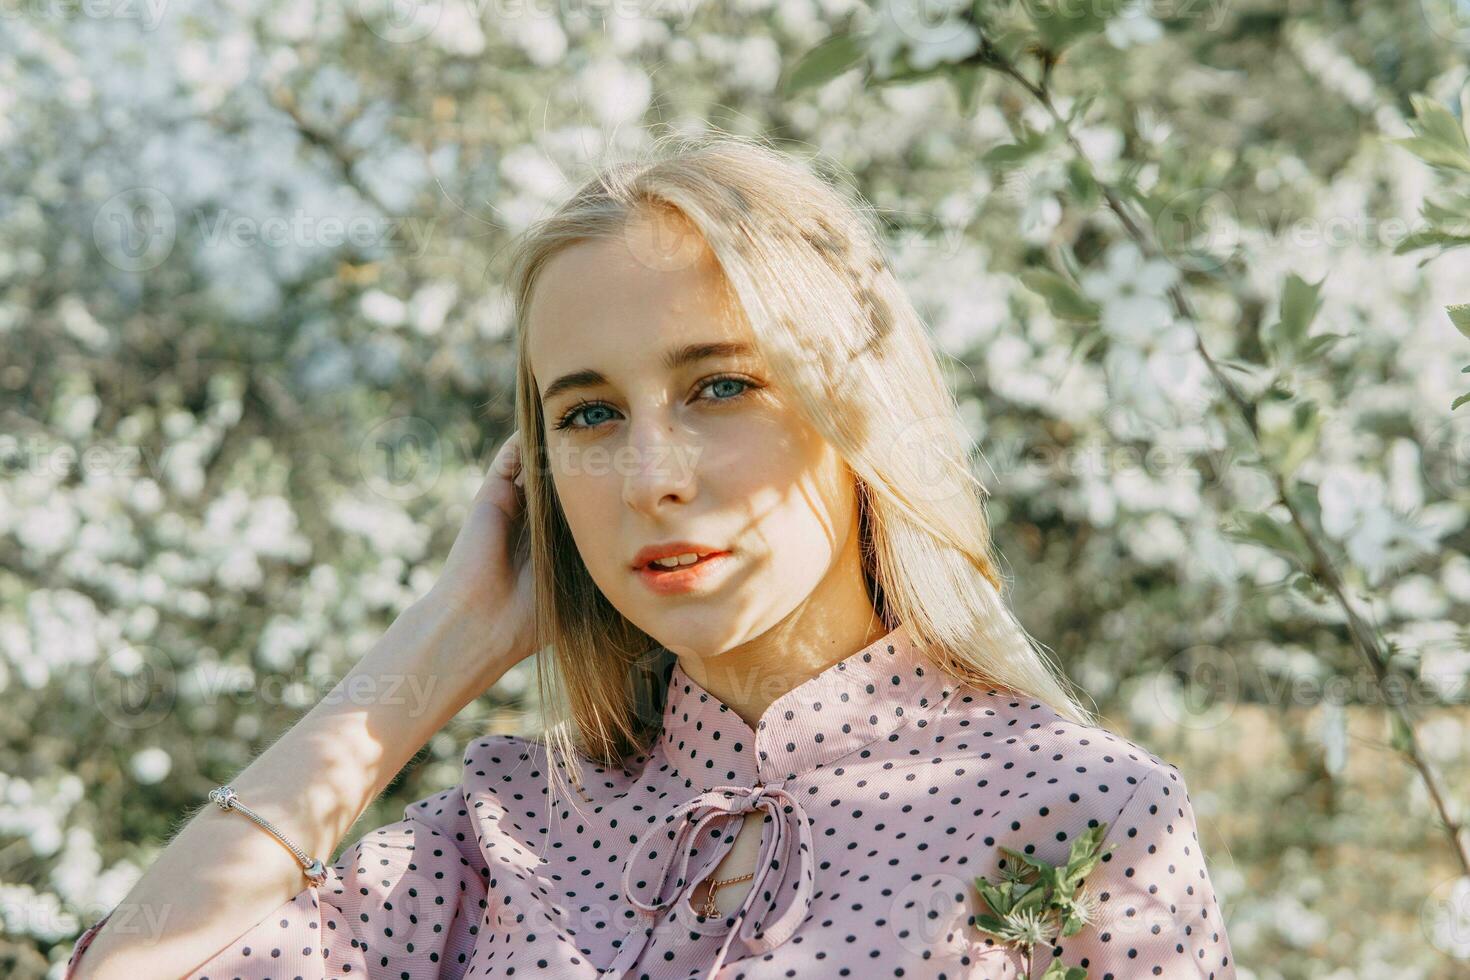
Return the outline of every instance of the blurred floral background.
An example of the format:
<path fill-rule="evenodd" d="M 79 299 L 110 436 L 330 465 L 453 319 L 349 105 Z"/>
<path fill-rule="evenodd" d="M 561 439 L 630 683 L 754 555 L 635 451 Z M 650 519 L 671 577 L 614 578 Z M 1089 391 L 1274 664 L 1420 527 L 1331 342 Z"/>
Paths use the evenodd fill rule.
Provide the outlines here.
<path fill-rule="evenodd" d="M 968 423 L 1016 608 L 1114 727 L 1184 770 L 1243 978 L 1470 977 L 1470 509 L 1470 407 L 1457 408 L 1470 362 L 1470 6 L 1456 0 L 1283 3 L 1260 0 L 897 0 L 388 0 L 335 4 L 293 0 L 15 0 L 0 13 L 0 973 L 56 978 L 78 932 L 121 899 L 185 815 L 311 706 L 430 583 L 511 416 L 513 355 L 501 266 L 509 240 L 603 160 L 646 147 L 660 132 L 740 131 L 833 166 L 882 220 L 892 261 L 932 329 Z M 528 661 L 467 708 L 414 759 L 343 844 L 457 781 L 461 747 L 478 733 L 534 726 L 534 674 Z"/>

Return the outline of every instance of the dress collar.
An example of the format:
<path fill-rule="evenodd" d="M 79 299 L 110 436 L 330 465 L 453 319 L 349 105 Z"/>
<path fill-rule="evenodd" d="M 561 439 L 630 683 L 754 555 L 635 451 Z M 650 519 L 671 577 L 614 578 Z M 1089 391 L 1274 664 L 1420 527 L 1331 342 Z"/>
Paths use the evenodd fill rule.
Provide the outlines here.
<path fill-rule="evenodd" d="M 666 756 L 692 786 L 704 791 L 719 785 L 749 786 L 788 780 L 843 757 L 893 733 L 905 723 L 927 724 L 923 716 L 945 696 L 943 675 L 929 663 L 902 623 L 884 636 L 829 667 L 775 700 L 765 711 L 753 730 L 736 712 L 689 677 L 676 660 L 671 668 L 659 740 Z"/>

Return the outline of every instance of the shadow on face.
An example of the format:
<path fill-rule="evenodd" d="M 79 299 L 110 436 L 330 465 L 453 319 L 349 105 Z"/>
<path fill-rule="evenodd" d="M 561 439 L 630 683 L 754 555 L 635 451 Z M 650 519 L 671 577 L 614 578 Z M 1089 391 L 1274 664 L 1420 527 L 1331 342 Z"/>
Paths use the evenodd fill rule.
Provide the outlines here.
<path fill-rule="evenodd" d="M 851 577 L 861 578 L 856 546 L 856 501 L 851 470 L 776 384 L 714 255 L 687 220 L 673 212 L 631 222 L 622 237 L 582 241 L 555 254 L 541 270 L 528 309 L 528 350 L 543 418 L 550 475 L 577 548 L 594 582 L 625 617 L 676 653 L 712 657 L 763 633 L 805 603 L 851 603 Z M 661 544 L 695 554 L 718 553 L 676 573 L 651 571 L 641 559 Z"/>

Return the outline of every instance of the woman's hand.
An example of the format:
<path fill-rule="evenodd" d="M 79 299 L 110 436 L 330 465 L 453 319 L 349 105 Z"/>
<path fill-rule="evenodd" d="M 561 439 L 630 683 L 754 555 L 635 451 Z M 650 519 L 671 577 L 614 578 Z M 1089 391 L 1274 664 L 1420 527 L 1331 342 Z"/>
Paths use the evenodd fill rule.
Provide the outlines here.
<path fill-rule="evenodd" d="M 520 434 L 518 429 L 501 445 L 452 545 L 442 573 L 425 600 L 440 603 L 492 638 L 497 652 L 497 671 L 510 667 L 534 653 L 534 599 L 531 566 L 523 538 L 526 533 L 524 485 Z"/>

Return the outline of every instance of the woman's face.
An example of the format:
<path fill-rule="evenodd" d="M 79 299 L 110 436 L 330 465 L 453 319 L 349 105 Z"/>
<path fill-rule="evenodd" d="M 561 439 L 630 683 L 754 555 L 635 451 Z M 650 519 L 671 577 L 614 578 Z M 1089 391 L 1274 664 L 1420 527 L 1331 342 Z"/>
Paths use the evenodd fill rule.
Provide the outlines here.
<path fill-rule="evenodd" d="M 557 254 L 543 269 L 528 309 L 529 355 L 542 407 L 550 474 L 583 561 L 606 598 L 637 626 L 680 656 L 713 657 L 760 635 L 808 600 L 851 604 L 858 565 L 855 487 L 851 470 L 776 387 L 745 322 L 724 292 L 724 279 L 712 254 L 685 219 L 673 215 L 636 224 L 621 238 L 578 243 Z M 675 551 L 724 552 L 675 574 L 646 570 L 639 552 L 676 542 Z"/>

